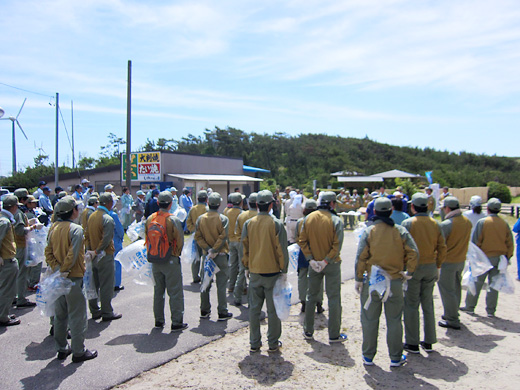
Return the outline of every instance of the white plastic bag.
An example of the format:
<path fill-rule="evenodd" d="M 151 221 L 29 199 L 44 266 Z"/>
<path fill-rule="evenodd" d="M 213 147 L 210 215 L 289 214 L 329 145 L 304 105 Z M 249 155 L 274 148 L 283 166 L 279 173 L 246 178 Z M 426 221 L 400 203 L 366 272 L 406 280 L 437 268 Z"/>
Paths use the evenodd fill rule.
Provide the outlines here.
<path fill-rule="evenodd" d="M 145 244 L 145 240 L 139 240 L 124 248 L 115 256 L 115 260 L 119 261 L 126 272 L 131 276 L 137 276 L 140 272 L 141 268 L 147 263 L 147 253 Z"/>
<path fill-rule="evenodd" d="M 127 232 L 126 232 L 131 242 L 137 241 L 140 238 L 145 238 L 145 229 L 144 222 L 139 222 L 133 221 L 131 225 L 128 227 Z"/>
<path fill-rule="evenodd" d="M 471 272 L 468 266 L 467 267 L 463 273 L 463 275 L 461 285 L 466 287 L 469 292 L 473 295 L 476 295 L 476 288 L 475 284 L 476 280 L 476 277 L 472 276 Z"/>
<path fill-rule="evenodd" d="M 356 246 L 359 245 L 359 242 L 362 235 L 367 228 L 367 226 L 365 222 L 360 222 L 362 223 L 359 223 L 357 228 L 354 231 L 355 243 L 356 241 Z"/>
<path fill-rule="evenodd" d="M 98 298 L 98 295 L 96 289 L 93 275 L 92 262 L 91 260 L 85 260 L 86 270 L 83 279 L 83 292 L 87 300 L 88 299 L 94 299 Z"/>
<path fill-rule="evenodd" d="M 508 262 L 506 257 L 502 255 L 498 266 L 500 273 L 492 277 L 489 287 L 494 289 L 494 290 L 508 294 L 514 294 L 515 290 L 515 287 L 513 279 L 507 271 Z"/>
<path fill-rule="evenodd" d="M 141 285 L 155 285 L 155 281 L 153 276 L 152 265 L 151 263 L 147 262 L 140 268 L 140 269 L 137 275 L 133 278 L 134 283 Z"/>
<path fill-rule="evenodd" d="M 194 233 L 193 233 L 185 240 L 183 248 L 181 254 L 181 261 L 185 264 L 192 264 L 196 259 L 198 255 L 198 251 L 197 249 L 196 242 L 194 239 Z"/>
<path fill-rule="evenodd" d="M 384 270 L 376 265 L 372 265 L 371 270 L 369 281 L 369 295 L 367 301 L 365 302 L 364 309 L 367 310 L 371 302 L 372 292 L 376 291 L 380 297 L 383 304 L 391 295 L 391 278 L 389 274 Z"/>
<path fill-rule="evenodd" d="M 47 236 L 49 229 L 48 227 L 44 227 L 38 230 L 38 229 L 30 231 L 27 235 L 26 239 L 27 245 L 27 257 L 25 263 L 27 267 L 33 267 L 37 265 L 45 260 L 45 248 L 47 244 Z"/>
<path fill-rule="evenodd" d="M 291 244 L 288 248 L 289 260 L 289 274 L 293 274 L 297 271 L 298 267 L 298 262 L 299 254 L 301 249 L 297 243 L 293 243 L 295 244 Z"/>
<path fill-rule="evenodd" d="M 36 296 L 36 301 L 37 305 L 40 309 L 42 315 L 50 317 L 55 314 L 55 302 L 60 296 L 68 294 L 71 290 L 72 284 L 71 280 L 62 276 L 59 268 L 55 273 L 50 273 L 53 271 L 46 272 L 38 285 L 38 288 Z"/>
<path fill-rule="evenodd" d="M 220 269 L 212 259 L 208 257 L 207 256 L 204 262 L 204 273 L 203 280 L 201 284 L 201 288 L 200 291 L 202 292 L 206 291 L 209 287 L 211 282 L 215 277 L 216 273 L 217 273 L 221 270 Z"/>
<path fill-rule="evenodd" d="M 273 290 L 273 299 L 277 315 L 281 321 L 285 321 L 289 319 L 290 313 L 292 291 L 292 286 L 286 279 L 285 283 L 282 278 L 283 277 L 278 277 Z"/>
<path fill-rule="evenodd" d="M 187 216 L 187 213 L 185 209 L 181 207 L 179 207 L 174 211 L 173 215 L 178 218 L 183 223 Z"/>
<path fill-rule="evenodd" d="M 470 242 L 468 247 L 467 258 L 473 278 L 479 276 L 489 271 L 493 267 L 485 253 L 475 244 L 472 242 Z"/>

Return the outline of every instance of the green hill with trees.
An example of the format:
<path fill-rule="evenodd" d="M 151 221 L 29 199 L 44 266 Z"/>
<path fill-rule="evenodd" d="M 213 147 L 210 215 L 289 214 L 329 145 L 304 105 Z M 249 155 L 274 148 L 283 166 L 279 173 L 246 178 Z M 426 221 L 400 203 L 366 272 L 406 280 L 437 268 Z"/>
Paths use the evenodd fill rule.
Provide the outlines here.
<path fill-rule="evenodd" d="M 486 186 L 488 182 L 493 181 L 512 186 L 520 186 L 520 160 L 516 158 L 481 155 L 463 152 L 457 153 L 426 148 L 400 147 L 376 142 L 367 138 L 363 139 L 315 134 L 301 134 L 296 137 L 281 133 L 269 134 L 248 133 L 238 129 L 230 128 L 222 129 L 205 130 L 202 136 L 189 135 L 178 140 L 161 138 L 156 141 L 148 140 L 138 151 L 164 151 L 236 157 L 243 157 L 244 164 L 270 170 L 271 174 L 265 175 L 270 185 L 292 185 L 308 189 L 312 184 L 312 180 L 316 179 L 319 187 L 325 187 L 329 184 L 338 187 L 330 173 L 340 171 L 353 171 L 368 175 L 393 169 L 397 169 L 425 176 L 425 171 L 433 171 L 433 180 L 443 186 L 458 187 Z M 124 140 L 111 133 L 107 145 L 101 148 L 98 158 L 82 157 L 77 164 L 80 169 L 94 168 L 119 163 L 119 148 L 125 144 Z M 44 164 L 46 156 L 38 156 L 35 160 L 35 167 L 28 168 L 23 172 L 11 177 L 2 179 L 0 184 L 7 185 L 31 187 L 37 182 L 37 178 L 53 173 L 53 168 Z M 71 168 L 61 167 L 60 171 L 71 171 Z M 35 175 L 37 170 L 36 181 L 31 177 Z"/>

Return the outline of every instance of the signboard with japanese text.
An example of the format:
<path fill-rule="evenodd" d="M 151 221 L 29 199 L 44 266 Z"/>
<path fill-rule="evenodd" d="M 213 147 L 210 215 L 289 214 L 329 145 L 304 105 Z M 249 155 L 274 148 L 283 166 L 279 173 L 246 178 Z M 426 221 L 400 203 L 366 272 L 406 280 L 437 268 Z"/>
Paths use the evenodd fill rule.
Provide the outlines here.
<path fill-rule="evenodd" d="M 132 174 L 131 181 L 161 181 L 161 152 L 140 152 L 140 153 L 131 153 L 131 170 Z M 126 153 L 122 153 L 122 180 L 126 181 Z"/>

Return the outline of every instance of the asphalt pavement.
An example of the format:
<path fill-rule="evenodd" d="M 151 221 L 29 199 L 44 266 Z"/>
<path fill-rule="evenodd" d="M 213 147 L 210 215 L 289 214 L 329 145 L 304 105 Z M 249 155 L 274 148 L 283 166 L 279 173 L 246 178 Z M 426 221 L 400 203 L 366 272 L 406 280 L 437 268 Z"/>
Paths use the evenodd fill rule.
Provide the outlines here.
<path fill-rule="evenodd" d="M 164 329 L 155 329 L 152 305 L 154 287 L 136 284 L 123 272 L 124 290 L 117 293 L 112 302 L 115 311 L 124 315 L 121 319 L 111 322 L 94 321 L 89 317 L 85 344 L 88 349 L 96 349 L 99 355 L 96 359 L 77 364 L 71 362 L 70 356 L 64 361 L 57 361 L 53 337 L 49 335 L 49 318 L 41 315 L 38 308 L 13 308 L 11 313 L 17 315 L 22 321 L 21 325 L 10 327 L 0 327 L 0 386 L 1 390 L 22 389 L 32 390 L 63 389 L 106 389 L 126 381 L 145 371 L 161 365 L 179 356 L 248 325 L 248 305 L 237 308 L 229 304 L 229 311 L 235 316 L 230 321 L 217 322 L 216 305 L 217 301 L 215 284 L 211 290 L 212 313 L 210 319 L 200 319 L 200 284 L 191 284 L 191 270 L 183 263 L 183 273 L 185 308 L 184 322 L 188 322 L 189 328 L 181 333 L 170 333 L 168 296 L 165 311 L 167 321 Z M 353 232 L 346 230 L 342 254 L 342 281 L 353 277 L 356 245 Z M 293 273 L 288 276 L 293 288 L 293 303 L 297 302 L 297 275 Z M 234 299 L 228 293 L 228 304 Z M 28 299 L 35 301 L 33 293 Z"/>

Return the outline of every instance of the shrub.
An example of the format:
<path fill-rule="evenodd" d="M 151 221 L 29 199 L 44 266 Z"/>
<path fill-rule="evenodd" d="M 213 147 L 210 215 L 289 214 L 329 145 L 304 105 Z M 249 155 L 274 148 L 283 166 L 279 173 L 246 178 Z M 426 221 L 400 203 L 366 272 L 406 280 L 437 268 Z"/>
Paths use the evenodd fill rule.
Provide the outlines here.
<path fill-rule="evenodd" d="M 507 185 L 500 183 L 492 181 L 492 182 L 487 183 L 488 191 L 488 199 L 493 198 L 493 197 L 497 198 L 503 203 L 510 203 L 512 198 L 511 195 L 510 191 Z"/>

